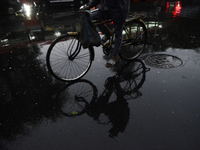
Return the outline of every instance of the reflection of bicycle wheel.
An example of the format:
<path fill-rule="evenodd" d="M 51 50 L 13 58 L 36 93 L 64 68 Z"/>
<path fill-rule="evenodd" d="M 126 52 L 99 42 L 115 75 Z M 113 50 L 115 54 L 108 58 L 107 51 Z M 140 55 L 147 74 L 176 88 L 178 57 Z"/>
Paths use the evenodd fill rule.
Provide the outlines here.
<path fill-rule="evenodd" d="M 81 80 L 67 84 L 63 89 L 62 92 L 59 93 L 57 97 L 60 103 L 59 103 L 61 106 L 61 113 L 67 116 L 77 116 L 82 114 L 85 113 L 85 106 L 89 104 L 93 99 L 96 99 L 97 95 L 97 88 L 89 81 L 82 79 Z"/>
<path fill-rule="evenodd" d="M 134 61 L 129 61 L 123 68 L 119 74 L 119 79 L 120 85 L 122 89 L 127 95 L 135 92 L 135 90 L 138 90 L 143 84 L 145 80 L 146 67 L 145 67 L 144 63 L 140 60 L 132 60 Z"/>

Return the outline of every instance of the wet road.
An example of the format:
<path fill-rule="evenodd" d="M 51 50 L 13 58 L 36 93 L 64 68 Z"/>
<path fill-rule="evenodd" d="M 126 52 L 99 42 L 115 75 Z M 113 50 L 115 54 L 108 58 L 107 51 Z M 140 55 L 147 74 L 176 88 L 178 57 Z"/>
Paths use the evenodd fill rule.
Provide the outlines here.
<path fill-rule="evenodd" d="M 46 67 L 45 60 L 46 52 L 49 46 L 50 41 L 67 31 L 75 30 L 75 26 L 78 20 L 76 12 L 76 8 L 40 11 L 35 10 L 32 16 L 21 15 L 15 16 L 1 16 L 0 37 L 1 37 L 0 58 L 0 80 L 1 84 L 0 97 L 0 150 L 39 150 L 92 149 L 101 150 L 114 149 L 161 150 L 165 149 L 188 150 L 200 150 L 200 93 L 199 83 L 200 65 L 200 4 L 197 0 L 185 1 L 172 1 L 162 0 L 160 1 L 147 2 L 145 1 L 131 3 L 131 11 L 146 14 L 144 21 L 147 25 L 149 33 L 148 41 L 150 43 L 141 57 L 136 61 L 126 64 L 125 62 L 119 63 L 112 69 L 107 69 L 105 65 L 107 58 L 103 53 L 101 47 L 95 48 L 95 59 L 90 70 L 82 80 L 72 84 L 60 82 L 52 77 L 49 73 Z M 130 74 L 130 67 L 134 71 L 130 80 L 132 91 L 128 91 L 124 83 L 114 77 L 118 73 L 121 68 L 127 68 Z M 84 99 L 83 104 L 87 109 L 75 104 L 73 100 L 74 96 L 78 99 Z"/>

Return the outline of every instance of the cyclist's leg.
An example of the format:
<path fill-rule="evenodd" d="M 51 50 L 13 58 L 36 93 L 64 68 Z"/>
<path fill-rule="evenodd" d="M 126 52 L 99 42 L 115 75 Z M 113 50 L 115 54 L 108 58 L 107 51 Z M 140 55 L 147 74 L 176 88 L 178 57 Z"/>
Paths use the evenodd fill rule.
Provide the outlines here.
<path fill-rule="evenodd" d="M 117 56 L 119 53 L 121 47 L 122 37 L 123 23 L 124 25 L 123 21 L 119 22 L 114 22 L 115 34 L 115 38 L 114 47 L 111 58 L 110 59 L 106 64 L 106 67 L 110 68 L 115 64 L 117 60 Z"/>
<path fill-rule="evenodd" d="M 114 23 L 115 31 L 115 38 L 114 49 L 112 55 L 116 57 L 117 56 L 119 52 L 121 47 L 122 37 L 123 23 L 124 22 L 120 23 Z"/>

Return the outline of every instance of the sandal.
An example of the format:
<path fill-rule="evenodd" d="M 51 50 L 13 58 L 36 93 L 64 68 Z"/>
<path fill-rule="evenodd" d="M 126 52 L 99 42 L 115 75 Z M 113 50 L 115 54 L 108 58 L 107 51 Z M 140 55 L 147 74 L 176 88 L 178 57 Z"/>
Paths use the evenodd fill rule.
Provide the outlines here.
<path fill-rule="evenodd" d="M 115 64 L 117 62 L 111 59 L 109 59 L 109 60 L 106 64 L 105 66 L 108 68 L 112 68 Z"/>

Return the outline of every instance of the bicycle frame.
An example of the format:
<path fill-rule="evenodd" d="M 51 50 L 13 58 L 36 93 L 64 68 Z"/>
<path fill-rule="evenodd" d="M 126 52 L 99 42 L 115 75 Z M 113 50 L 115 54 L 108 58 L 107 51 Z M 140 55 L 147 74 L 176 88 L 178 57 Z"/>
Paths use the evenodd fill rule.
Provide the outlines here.
<path fill-rule="evenodd" d="M 123 45 L 121 46 L 125 46 L 130 45 L 134 42 L 135 42 L 136 38 L 135 40 L 134 37 L 132 35 L 130 29 L 128 32 L 128 29 L 124 26 L 130 22 L 134 21 L 132 20 L 137 20 L 141 22 L 146 26 L 146 25 L 142 19 L 140 19 L 144 17 L 144 15 L 139 14 L 139 15 L 135 13 L 131 15 L 129 15 L 129 17 L 124 24 L 123 29 L 126 33 L 126 34 L 128 37 L 128 39 L 123 39 L 122 43 L 124 41 L 126 41 L 132 39 L 134 39 L 134 41 L 127 43 L 129 44 Z M 108 28 L 111 34 L 111 40 L 107 43 L 104 44 L 103 42 L 102 45 L 104 47 L 109 46 L 107 47 L 111 47 L 112 44 L 114 44 L 114 29 L 112 29 L 112 30 Z M 94 19 L 93 24 L 96 26 L 104 24 L 108 24 L 112 23 L 112 20 L 110 19 L 107 20 L 95 20 Z M 68 35 L 78 35 L 78 32 L 67 32 Z M 137 32 L 136 34 L 138 34 Z M 80 26 L 79 27 L 80 29 Z"/>
<path fill-rule="evenodd" d="M 126 25 L 130 22 L 135 21 L 133 20 L 138 20 L 138 21 L 143 23 L 146 27 L 146 25 L 142 19 L 141 18 L 145 17 L 142 15 L 137 16 L 137 18 L 134 18 L 135 14 L 129 16 L 130 18 L 125 20 L 127 21 L 124 23 L 123 30 L 127 36 L 128 37 L 127 39 L 123 39 L 122 43 L 124 41 L 126 41 L 126 44 L 121 46 L 127 46 L 132 44 L 137 40 L 138 36 L 138 33 L 136 33 L 136 36 L 137 38 L 134 38 L 131 32 L 131 30 L 128 30 L 131 28 L 126 28 Z M 114 45 L 115 40 L 114 42 L 114 38 L 115 32 L 114 34 L 114 29 L 112 29 L 112 30 L 108 28 L 111 34 L 111 38 L 109 42 L 104 44 L 103 42 L 102 45 L 104 47 L 106 47 L 110 48 L 113 43 Z M 103 24 L 108 24 L 112 23 L 112 20 L 108 19 L 110 20 L 97 21 L 93 21 L 94 25 L 97 26 Z M 128 40 L 128 44 L 127 42 Z M 138 26 L 137 27 L 138 29 Z"/>

